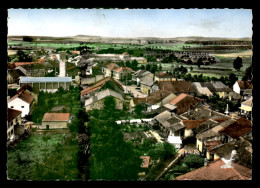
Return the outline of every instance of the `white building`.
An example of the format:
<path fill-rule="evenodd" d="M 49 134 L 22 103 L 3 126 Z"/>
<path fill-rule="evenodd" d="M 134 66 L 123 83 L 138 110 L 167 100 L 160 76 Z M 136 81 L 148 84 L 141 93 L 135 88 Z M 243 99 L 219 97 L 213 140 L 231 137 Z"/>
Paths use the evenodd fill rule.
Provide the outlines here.
<path fill-rule="evenodd" d="M 14 96 L 8 101 L 8 108 L 15 109 L 21 111 L 22 111 L 22 117 L 26 116 L 24 115 L 29 115 L 31 110 L 31 106 L 33 102 L 34 96 L 27 90 L 26 90 L 21 93 Z"/>

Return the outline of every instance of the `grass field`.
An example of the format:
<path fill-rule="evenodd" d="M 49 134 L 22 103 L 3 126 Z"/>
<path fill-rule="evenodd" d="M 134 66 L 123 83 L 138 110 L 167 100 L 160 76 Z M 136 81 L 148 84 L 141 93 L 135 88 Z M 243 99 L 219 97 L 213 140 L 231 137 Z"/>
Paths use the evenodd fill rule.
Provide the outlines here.
<path fill-rule="evenodd" d="M 12 148 L 8 151 L 7 157 L 8 157 L 7 163 L 8 177 L 10 179 L 30 179 L 32 174 L 31 173 L 32 168 L 35 166 L 36 161 L 42 162 L 45 155 L 49 155 L 53 154 L 51 152 L 54 148 L 54 146 L 61 142 L 62 138 L 66 135 L 64 134 L 50 134 L 51 138 L 47 143 L 47 147 L 46 144 L 42 139 L 42 135 L 35 135 L 37 134 L 33 135 L 27 139 L 22 141 L 16 146 Z M 19 162 L 18 158 L 20 158 L 22 162 Z"/>
<path fill-rule="evenodd" d="M 86 44 L 74 43 L 70 43 L 66 44 L 60 43 L 39 42 L 35 42 L 15 41 L 8 41 L 8 45 L 15 46 L 34 47 L 53 48 L 72 48 L 77 47 L 83 45 L 85 46 L 86 45 L 94 50 L 98 47 L 101 49 L 113 48 L 116 49 L 126 48 L 131 49 L 139 48 L 143 49 L 147 47 L 158 49 L 165 49 L 179 51 L 183 50 L 183 47 L 186 46 L 194 47 L 198 47 L 201 45 L 193 44 L 185 44 L 179 43 L 181 44 L 163 43 L 149 44 L 141 45 L 137 45 L 131 44 L 133 45 L 125 44 L 104 44 L 94 43 Z"/>

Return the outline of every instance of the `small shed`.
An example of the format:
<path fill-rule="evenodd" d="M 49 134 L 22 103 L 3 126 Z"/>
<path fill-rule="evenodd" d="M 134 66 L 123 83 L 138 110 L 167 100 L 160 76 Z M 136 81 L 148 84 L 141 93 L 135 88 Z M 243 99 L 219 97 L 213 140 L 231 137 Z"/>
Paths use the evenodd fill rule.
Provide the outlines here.
<path fill-rule="evenodd" d="M 70 113 L 45 113 L 42 121 L 42 126 L 45 127 L 47 128 L 45 129 L 60 129 L 67 128 L 68 123 L 69 121 Z"/>

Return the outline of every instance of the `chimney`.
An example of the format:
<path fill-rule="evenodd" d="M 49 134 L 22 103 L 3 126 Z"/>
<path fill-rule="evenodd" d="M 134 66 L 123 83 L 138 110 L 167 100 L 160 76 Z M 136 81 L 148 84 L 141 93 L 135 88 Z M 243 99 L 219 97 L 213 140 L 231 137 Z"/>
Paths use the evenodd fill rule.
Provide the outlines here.
<path fill-rule="evenodd" d="M 210 110 L 209 115 L 210 118 L 212 115 L 212 110 Z"/>

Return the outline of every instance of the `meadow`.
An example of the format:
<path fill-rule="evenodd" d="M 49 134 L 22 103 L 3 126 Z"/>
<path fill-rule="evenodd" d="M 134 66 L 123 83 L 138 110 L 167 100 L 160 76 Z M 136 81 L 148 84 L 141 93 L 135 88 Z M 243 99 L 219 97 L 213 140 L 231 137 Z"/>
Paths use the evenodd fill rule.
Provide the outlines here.
<path fill-rule="evenodd" d="M 7 153 L 7 173 L 8 179 L 17 180 L 31 180 L 35 176 L 34 172 L 34 168 L 36 168 L 36 163 L 44 163 L 45 157 L 49 158 L 56 154 L 52 151 L 54 151 L 58 143 L 60 143 L 65 136 L 65 134 L 47 134 L 51 137 L 46 143 L 43 139 L 43 135 L 37 134 L 32 134 L 30 137 L 20 142 L 15 146 L 9 149 Z M 70 159 L 78 150 L 78 144 L 63 146 L 63 151 L 61 151 L 65 154 L 61 156 L 65 157 L 60 159 L 61 160 Z M 57 164 L 56 169 L 62 168 Z M 74 171 L 77 170 L 77 166 L 75 166 Z M 47 164 L 46 167 L 47 169 Z"/>

